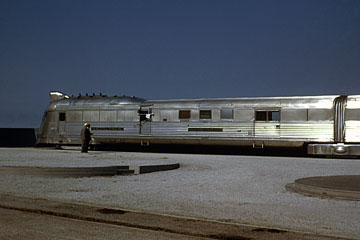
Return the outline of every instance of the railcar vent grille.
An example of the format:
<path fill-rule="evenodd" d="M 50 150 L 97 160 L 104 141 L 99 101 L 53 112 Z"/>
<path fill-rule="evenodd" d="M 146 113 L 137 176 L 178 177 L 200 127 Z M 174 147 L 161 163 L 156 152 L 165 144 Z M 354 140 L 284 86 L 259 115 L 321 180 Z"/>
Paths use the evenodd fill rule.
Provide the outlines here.
<path fill-rule="evenodd" d="M 223 132 L 223 128 L 188 128 L 188 131 L 191 132 Z"/>

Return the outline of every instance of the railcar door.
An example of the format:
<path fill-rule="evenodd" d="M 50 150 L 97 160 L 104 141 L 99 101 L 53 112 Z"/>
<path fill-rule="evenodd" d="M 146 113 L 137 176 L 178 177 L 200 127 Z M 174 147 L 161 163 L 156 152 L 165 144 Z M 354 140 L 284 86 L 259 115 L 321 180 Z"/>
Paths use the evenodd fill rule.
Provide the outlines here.
<path fill-rule="evenodd" d="M 140 109 L 138 110 L 139 120 L 139 134 L 142 135 L 151 135 L 152 133 L 152 117 L 153 115 L 152 110 L 152 106 L 140 106 Z"/>
<path fill-rule="evenodd" d="M 59 141 L 59 143 L 62 143 L 64 141 L 66 133 L 66 113 L 64 112 L 59 112 L 58 125 Z"/>
<path fill-rule="evenodd" d="M 255 113 L 255 137 L 258 138 L 279 138 L 280 136 L 280 111 L 278 110 L 256 110 Z"/>

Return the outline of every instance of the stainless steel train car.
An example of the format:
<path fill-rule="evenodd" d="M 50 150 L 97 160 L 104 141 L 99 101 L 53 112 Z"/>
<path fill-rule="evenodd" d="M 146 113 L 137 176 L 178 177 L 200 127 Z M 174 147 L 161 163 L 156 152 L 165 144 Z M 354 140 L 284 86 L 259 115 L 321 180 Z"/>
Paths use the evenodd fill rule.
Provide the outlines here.
<path fill-rule="evenodd" d="M 286 97 L 241 98 L 162 100 L 146 100 L 141 98 L 122 96 L 109 97 L 102 95 L 71 97 L 59 92 L 51 92 L 49 105 L 45 111 L 37 144 L 67 145 L 80 145 L 80 132 L 84 122 L 91 123 L 92 139 L 92 145 L 121 144 L 128 143 L 145 145 L 154 144 L 226 145 L 239 146 L 247 146 L 255 148 L 282 147 L 287 148 L 294 147 L 305 148 L 308 154 L 315 155 L 329 155 L 360 156 L 360 95 L 349 95 Z"/>

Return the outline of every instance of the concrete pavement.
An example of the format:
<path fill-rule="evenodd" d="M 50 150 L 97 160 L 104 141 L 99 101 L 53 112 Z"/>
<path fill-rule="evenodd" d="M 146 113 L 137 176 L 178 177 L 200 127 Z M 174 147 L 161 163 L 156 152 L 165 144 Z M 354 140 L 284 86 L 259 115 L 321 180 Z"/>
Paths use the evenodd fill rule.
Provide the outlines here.
<path fill-rule="evenodd" d="M 1 173 L 0 178 L 0 193 L 13 196 L 99 206 L 112 209 L 123 209 L 142 212 L 214 221 L 226 223 L 255 226 L 260 229 L 278 229 L 290 232 L 310 233 L 325 236 L 359 239 L 360 233 L 360 201 L 353 201 L 313 197 L 286 191 L 285 186 L 299 179 L 317 176 L 359 175 L 360 161 L 355 159 L 331 159 L 319 158 L 223 155 L 120 152 L 91 152 L 82 155 L 80 151 L 24 148 L 0 148 L 0 166 L 5 167 L 96 167 L 130 165 L 155 165 L 173 163 L 180 163 L 181 167 L 176 170 L 136 175 L 74 178 L 47 178 L 35 176 Z"/>
<path fill-rule="evenodd" d="M 6 236 L 12 239 L 36 239 L 45 239 L 50 236 L 53 239 L 66 239 L 70 238 L 83 239 L 121 239 L 201 239 L 246 240 L 254 239 L 263 240 L 285 240 L 290 239 L 323 240 L 338 240 L 346 238 L 334 237 L 279 229 L 267 228 L 200 219 L 189 218 L 126 210 L 79 204 L 11 196 L 0 194 L 0 223 L 2 222 L 0 229 L 0 239 Z"/>

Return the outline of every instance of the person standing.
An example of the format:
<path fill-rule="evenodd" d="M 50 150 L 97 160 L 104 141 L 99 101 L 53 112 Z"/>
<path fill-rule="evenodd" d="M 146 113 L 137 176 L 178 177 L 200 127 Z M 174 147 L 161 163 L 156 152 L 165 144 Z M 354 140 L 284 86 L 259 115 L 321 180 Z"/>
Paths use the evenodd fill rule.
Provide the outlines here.
<path fill-rule="evenodd" d="M 86 123 L 85 123 L 81 131 L 81 137 L 82 145 L 81 152 L 85 153 L 88 152 L 89 143 L 91 139 L 90 124 Z"/>

